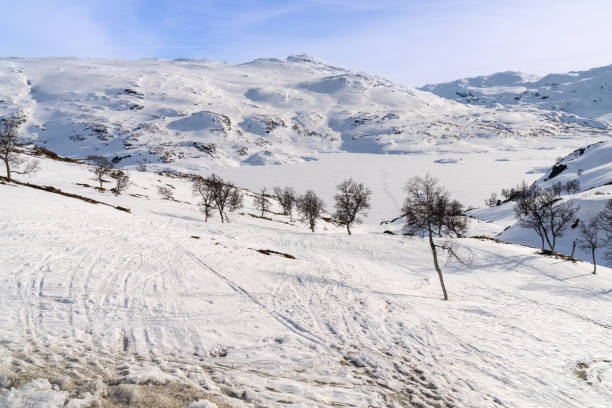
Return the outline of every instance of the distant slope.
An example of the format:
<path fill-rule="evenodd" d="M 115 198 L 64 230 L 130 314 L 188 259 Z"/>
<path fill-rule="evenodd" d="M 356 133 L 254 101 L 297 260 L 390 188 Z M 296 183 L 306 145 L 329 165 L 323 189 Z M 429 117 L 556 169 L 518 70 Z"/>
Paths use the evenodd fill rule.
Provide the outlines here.
<path fill-rule="evenodd" d="M 483 76 L 462 79 L 446 83 L 427 85 L 421 89 L 445 98 L 468 104 L 482 106 L 495 106 L 499 104 L 505 107 L 514 107 L 526 109 L 532 108 L 552 111 L 561 121 L 580 123 L 584 125 L 608 129 L 612 124 L 612 65 L 564 74 L 550 74 L 540 78 L 522 73 L 509 71 Z"/>
<path fill-rule="evenodd" d="M 606 133 L 606 129 L 594 129 L 580 121 L 562 121 L 547 111 L 471 106 L 444 99 L 427 92 L 402 87 L 383 79 L 328 65 L 304 55 L 290 57 L 285 60 L 261 59 L 238 65 L 201 60 L 116 60 L 57 58 L 36 59 L 0 58 L 0 115 L 20 111 L 29 119 L 22 130 L 32 141 L 60 154 L 73 157 L 100 154 L 114 159 L 118 166 L 131 166 L 148 162 L 152 168 L 197 171 L 223 167 L 301 162 L 315 159 L 317 154 L 327 152 L 410 153 L 458 145 L 467 151 L 486 150 L 500 143 L 490 141 L 500 139 L 507 145 L 526 143 L 532 148 L 534 137 L 586 138 L 590 141 L 594 135 Z M 551 141 L 538 139 L 543 146 L 549 146 Z"/>
<path fill-rule="evenodd" d="M 562 159 L 552 167 L 539 179 L 534 183 L 543 188 L 549 188 L 556 183 L 564 185 L 570 181 L 577 180 L 581 186 L 576 194 L 570 194 L 565 191 L 561 194 L 563 199 L 572 201 L 580 208 L 575 216 L 580 220 L 587 221 L 603 210 L 607 200 L 612 199 L 612 142 L 608 141 L 590 145 L 577 150 Z M 539 239 L 533 231 L 523 228 L 517 223 L 513 212 L 514 202 L 508 202 L 499 206 L 471 211 L 471 215 L 481 220 L 497 224 L 503 232 L 496 236 L 503 241 L 539 247 Z M 557 251 L 570 255 L 573 241 L 577 238 L 577 229 L 569 228 L 558 244 Z M 590 254 L 577 248 L 577 257 L 584 260 L 590 261 Z M 610 266 L 611 262 L 604 259 L 605 250 L 601 250 L 597 258 L 599 263 Z"/>

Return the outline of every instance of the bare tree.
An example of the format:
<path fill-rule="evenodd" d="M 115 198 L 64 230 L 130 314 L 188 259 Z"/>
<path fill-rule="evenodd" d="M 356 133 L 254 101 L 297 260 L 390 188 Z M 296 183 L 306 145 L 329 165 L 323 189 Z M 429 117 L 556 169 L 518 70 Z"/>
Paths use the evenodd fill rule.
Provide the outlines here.
<path fill-rule="evenodd" d="M 561 182 L 557 182 L 552 184 L 551 189 L 555 194 L 560 195 L 563 191 L 565 188 L 565 187 Z"/>
<path fill-rule="evenodd" d="M 103 190 L 103 182 L 106 182 L 103 177 L 110 175 L 112 171 L 114 166 L 112 162 L 105 157 L 92 155 L 87 157 L 86 160 L 91 163 L 89 169 L 95 176 L 100 185 L 100 190 Z"/>
<path fill-rule="evenodd" d="M 17 147 L 25 142 L 19 137 L 18 130 L 20 126 L 27 120 L 23 114 L 14 114 L 0 119 L 0 159 L 5 163 L 6 177 L 10 182 L 12 173 L 19 174 L 28 174 L 39 170 L 39 162 L 34 160 L 27 162 L 18 156 Z M 23 168 L 19 169 L 19 166 L 25 163 Z"/>
<path fill-rule="evenodd" d="M 266 211 L 268 211 L 271 205 L 271 201 L 268 198 L 266 194 L 266 187 L 263 187 L 260 192 L 261 193 L 256 194 L 254 198 L 255 207 L 259 210 L 261 210 L 261 217 L 263 217 Z"/>
<path fill-rule="evenodd" d="M 348 235 L 352 235 L 350 228 L 353 223 L 359 223 L 360 219 L 357 217 L 361 214 L 365 215 L 364 211 L 370 208 L 371 191 L 362 183 L 357 183 L 351 179 L 348 179 L 339 184 L 337 187 L 338 194 L 334 195 L 336 211 L 334 215 L 335 220 L 341 225 L 346 226 Z"/>
<path fill-rule="evenodd" d="M 596 269 L 597 267 L 595 254 L 597 249 L 598 249 L 603 245 L 604 241 L 600 235 L 601 218 L 597 216 L 590 219 L 588 223 L 580 222 L 578 233 L 579 233 L 578 243 L 580 247 L 585 250 L 589 250 L 591 252 L 593 264 L 593 274 L 596 274 Z"/>
<path fill-rule="evenodd" d="M 486 198 L 485 201 L 485 205 L 489 207 L 494 207 L 500 204 L 501 202 L 498 198 L 496 193 L 494 191 L 487 200 Z"/>
<path fill-rule="evenodd" d="M 515 201 L 525 195 L 530 188 L 524 180 L 520 184 L 516 186 L 509 189 L 502 189 L 501 192 L 502 195 L 506 201 Z"/>
<path fill-rule="evenodd" d="M 168 186 L 158 186 L 158 190 L 157 188 L 158 193 L 162 198 L 162 199 L 174 201 L 174 194 L 173 189 Z"/>
<path fill-rule="evenodd" d="M 115 181 L 115 186 L 112 190 L 116 197 L 117 196 L 128 188 L 130 184 L 130 179 L 128 174 L 121 170 L 113 170 L 110 175 Z"/>
<path fill-rule="evenodd" d="M 514 208 L 515 215 L 518 219 L 520 225 L 524 228 L 533 229 L 539 237 L 541 242 L 541 251 L 545 251 L 545 231 L 544 220 L 538 196 L 538 191 L 535 187 L 526 191 L 516 202 Z"/>
<path fill-rule="evenodd" d="M 571 180 L 567 181 L 564 187 L 566 192 L 569 194 L 575 194 L 579 192 L 580 190 L 580 183 L 578 180 L 574 179 L 575 180 Z"/>
<path fill-rule="evenodd" d="M 551 192 L 543 192 L 543 200 L 544 204 L 542 208 L 544 217 L 545 232 L 545 236 L 550 249 L 554 253 L 558 238 L 562 237 L 567 229 L 575 220 L 575 215 L 579 208 L 580 207 L 574 205 L 573 201 L 569 200 L 565 201 L 561 200 L 558 195 L 551 194 Z M 550 234 L 550 239 L 548 238 Z"/>
<path fill-rule="evenodd" d="M 228 207 L 231 212 L 236 211 L 241 208 L 243 207 L 244 200 L 244 196 L 243 195 L 239 190 L 238 188 L 235 188 L 231 191 L 228 202 Z"/>
<path fill-rule="evenodd" d="M 606 234 L 605 241 L 605 245 L 607 249 L 606 256 L 608 260 L 612 261 L 612 198 L 606 201 L 606 205 L 602 211 L 598 216 L 600 220 L 601 230 Z"/>
<path fill-rule="evenodd" d="M 233 183 L 225 181 L 217 175 L 213 174 L 206 179 L 207 186 L 210 190 L 214 204 L 219 213 L 222 223 L 229 222 L 229 220 L 225 211 L 226 207 L 231 207 L 230 203 L 235 195 L 236 188 Z"/>
<path fill-rule="evenodd" d="M 307 190 L 304 195 L 299 197 L 296 203 L 296 207 L 298 211 L 309 223 L 311 231 L 313 232 L 315 231 L 316 221 L 319 217 L 324 208 L 324 202 L 315 192 L 311 190 Z"/>
<path fill-rule="evenodd" d="M 209 185 L 208 180 L 202 177 L 196 177 L 193 181 L 192 186 L 193 194 L 201 199 L 198 203 L 200 210 L 204 215 L 206 223 L 211 214 L 214 209 L 214 202 L 212 190 Z"/>
<path fill-rule="evenodd" d="M 467 263 L 456 254 L 456 246 L 452 238 L 464 236 L 467 231 L 467 220 L 463 213 L 463 206 L 457 201 L 451 201 L 447 193 L 440 185 L 436 178 L 427 175 L 423 177 L 416 176 L 410 179 L 405 188 L 407 195 L 402 210 L 406 221 L 405 230 L 408 235 L 424 237 L 428 238 L 435 269 L 438 275 L 443 294 L 444 300 L 448 300 L 442 272 L 438 260 L 438 249 L 446 251 L 449 256 L 461 262 Z M 446 237 L 450 239 L 442 243 L 435 242 L 434 237 Z"/>
<path fill-rule="evenodd" d="M 279 187 L 274 187 L 274 195 L 279 202 L 283 210 L 283 214 L 289 216 L 292 222 L 293 210 L 296 204 L 296 195 L 294 190 L 290 187 L 286 187 L 283 189 Z"/>
<path fill-rule="evenodd" d="M 601 226 L 603 231 L 612 236 L 612 199 L 608 199 L 606 203 L 605 207 L 599 215 L 601 222 Z"/>
<path fill-rule="evenodd" d="M 557 239 L 563 235 L 567 228 L 575 219 L 575 214 L 578 209 L 571 201 L 563 201 L 558 194 L 551 190 L 544 190 L 536 186 L 533 186 L 518 196 L 516 202 L 514 209 L 516 216 L 519 220 L 520 225 L 525 228 L 533 229 L 538 235 L 541 241 L 541 250 L 545 251 L 545 243 L 548 244 L 550 250 L 554 253 Z"/>

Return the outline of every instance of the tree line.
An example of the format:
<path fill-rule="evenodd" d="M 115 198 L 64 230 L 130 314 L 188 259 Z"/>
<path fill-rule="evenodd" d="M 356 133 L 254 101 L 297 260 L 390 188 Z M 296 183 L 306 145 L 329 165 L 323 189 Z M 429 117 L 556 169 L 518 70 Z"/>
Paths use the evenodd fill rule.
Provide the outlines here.
<path fill-rule="evenodd" d="M 524 182 L 516 187 L 502 190 L 504 202 L 513 201 L 515 214 L 521 226 L 532 229 L 540 239 L 542 252 L 555 253 L 557 242 L 569 228 L 577 229 L 577 236 L 572 253 L 572 257 L 576 245 L 591 252 L 594 268 L 592 273 L 596 273 L 596 251 L 603 247 L 609 248 L 605 256 L 612 260 L 612 200 L 608 200 L 603 211 L 588 220 L 578 220 L 575 216 L 579 208 L 570 201 L 561 200 L 561 193 L 575 194 L 581 190 L 578 180 L 571 180 L 564 184 L 556 183 L 546 190 L 536 185 L 529 186 Z M 406 193 L 401 216 L 405 218 L 404 235 L 424 237 L 429 244 L 435 269 L 438 275 L 444 298 L 448 298 L 439 261 L 439 251 L 445 253 L 451 258 L 467 264 L 457 253 L 455 238 L 465 237 L 467 230 L 467 221 L 463 204 L 452 199 L 436 178 L 427 175 L 412 177 L 405 186 Z M 196 176 L 192 180 L 192 192 L 198 199 L 198 205 L 205 222 L 217 212 L 222 223 L 229 222 L 228 213 L 242 208 L 244 204 L 244 193 L 232 183 L 214 174 L 207 177 Z M 313 233 L 325 209 L 325 202 L 316 192 L 309 189 L 299 196 L 292 187 L 275 187 L 272 194 L 267 194 L 267 189 L 263 188 L 254 195 L 254 204 L 263 218 L 270 209 L 274 198 L 280 206 L 284 215 L 289 216 L 292 222 L 294 211 L 307 223 Z M 367 186 L 348 178 L 337 185 L 332 220 L 335 224 L 345 227 L 348 235 L 352 234 L 351 228 L 359 223 L 370 207 L 372 192 Z M 26 174 L 38 169 L 38 162 L 26 163 L 18 155 L 17 146 L 26 142 L 19 137 L 17 130 L 26 121 L 23 115 L 16 114 L 0 119 L 0 158 L 5 166 L 7 179 L 11 179 L 11 173 Z M 129 175 L 122 170 L 114 168 L 113 162 L 101 156 L 88 156 L 86 160 L 99 185 L 99 190 L 104 190 L 105 177 L 110 177 L 114 182 L 113 192 L 117 196 L 131 185 Z M 164 199 L 173 199 L 173 192 L 167 187 L 159 187 L 158 192 Z M 502 201 L 494 194 L 484 202 L 490 206 L 500 205 Z"/>
<path fill-rule="evenodd" d="M 290 217 L 291 222 L 296 211 L 314 233 L 317 223 L 326 208 L 323 199 L 314 191 L 309 189 L 299 196 L 292 187 L 275 187 L 272 194 L 267 194 L 267 187 L 254 194 L 253 200 L 254 206 L 260 213 L 260 217 L 264 217 L 266 213 L 271 211 L 272 199 L 277 201 L 282 210 L 282 214 Z M 235 211 L 243 207 L 244 195 L 232 182 L 225 181 L 219 176 L 213 174 L 207 177 L 196 176 L 192 182 L 193 195 L 199 199 L 198 204 L 206 222 L 214 210 L 217 210 L 222 223 L 228 221 L 226 210 Z M 370 207 L 371 191 L 362 183 L 358 183 L 351 179 L 347 179 L 337 186 L 338 193 L 334 198 L 335 211 L 331 219 L 337 224 L 345 227 L 349 236 L 353 225 L 361 222 L 360 216 Z M 159 191 L 163 196 L 169 195 L 168 189 L 162 187 Z"/>

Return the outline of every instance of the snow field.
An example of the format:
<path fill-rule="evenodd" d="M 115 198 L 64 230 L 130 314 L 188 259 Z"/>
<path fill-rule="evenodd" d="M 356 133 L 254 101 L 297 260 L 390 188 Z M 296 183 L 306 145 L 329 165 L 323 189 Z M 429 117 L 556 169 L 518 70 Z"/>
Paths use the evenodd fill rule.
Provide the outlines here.
<path fill-rule="evenodd" d="M 31 181 L 132 209 L 130 213 L 12 184 L 0 184 L 0 229 L 4 244 L 0 250 L 0 309 L 5 311 L 0 319 L 1 405 L 12 406 L 43 394 L 52 407 L 87 399 L 147 407 L 146 395 L 155 393 L 170 406 L 259 406 L 331 406 L 351 406 L 502 407 L 603 407 L 612 398 L 609 372 L 612 274 L 603 266 L 598 276 L 590 275 L 590 265 L 537 256 L 532 248 L 473 239 L 460 239 L 464 252 L 474 258 L 472 266 L 443 265 L 450 301 L 442 302 L 428 247 L 422 240 L 382 234 L 383 226 L 369 220 L 350 237 L 340 228 L 321 222 L 313 234 L 301 223 L 286 224 L 287 218 L 273 213 L 270 221 L 251 217 L 250 200 L 242 213 L 230 213 L 230 224 L 220 224 L 217 217 L 204 224 L 185 180 L 131 171 L 133 185 L 119 198 L 75 183 L 96 184 L 82 165 L 43 160 L 43 171 L 31 177 Z M 177 201 L 160 200 L 156 185 L 172 184 Z M 296 256 L 296 260 L 258 253 L 255 249 L 270 249 Z M 379 192 L 392 176 L 372 178 L 372 188 Z M 323 172 L 323 160 L 312 164 L 315 172 Z M 290 166 L 278 166 L 279 173 L 297 171 Z M 476 188 L 471 191 L 474 200 L 486 195 Z M 368 158 L 359 164 L 376 168 Z M 468 175 L 472 166 L 457 166 Z"/>

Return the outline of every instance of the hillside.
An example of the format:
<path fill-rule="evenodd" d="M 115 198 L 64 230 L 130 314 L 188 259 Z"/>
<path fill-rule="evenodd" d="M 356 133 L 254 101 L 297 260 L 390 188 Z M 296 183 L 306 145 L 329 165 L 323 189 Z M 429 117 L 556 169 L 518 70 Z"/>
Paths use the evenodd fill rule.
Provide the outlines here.
<path fill-rule="evenodd" d="M 580 208 L 576 214 L 577 219 L 588 220 L 602 211 L 607 201 L 612 199 L 612 142 L 607 141 L 586 146 L 577 150 L 563 158 L 550 168 L 538 179 L 534 183 L 544 189 L 550 188 L 558 182 L 565 186 L 568 182 L 577 181 L 579 186 L 576 192 L 563 191 L 561 195 L 563 200 L 570 201 Z M 517 224 L 514 214 L 514 202 L 510 201 L 495 207 L 470 211 L 471 215 L 488 223 L 493 236 L 503 241 L 508 242 L 538 247 L 539 239 L 534 231 L 528 230 Z M 572 250 L 572 245 L 577 236 L 577 228 L 570 228 L 559 242 L 557 250 L 564 254 L 570 254 Z M 589 252 L 577 248 L 576 257 L 587 261 L 591 260 Z M 598 262 L 612 267 L 612 262 L 604 258 L 604 250 L 600 250 L 597 257 Z"/>
<path fill-rule="evenodd" d="M 540 77 L 512 71 L 497 73 L 490 75 L 461 79 L 446 83 L 426 85 L 421 89 L 445 98 L 471 105 L 493 107 L 500 106 L 504 108 L 530 111 L 534 109 L 550 111 L 550 117 L 569 123 L 576 123 L 608 130 L 612 124 L 612 65 L 590 69 L 586 71 L 579 71 L 562 74 L 551 74 Z"/>
<path fill-rule="evenodd" d="M 0 183 L 0 223 L 5 241 L 0 252 L 0 308 L 0 406 L 86 407 L 98 403 L 104 406 L 175 407 L 333 406 L 412 407 L 491 407 L 509 406 L 603 407 L 612 396 L 609 355 L 611 269 L 602 268 L 598 276 L 590 275 L 590 264 L 565 262 L 537 255 L 532 248 L 469 238 L 460 240 L 461 251 L 474 259 L 471 266 L 443 265 L 451 300 L 443 303 L 426 242 L 380 233 L 385 226 L 364 225 L 349 237 L 343 229 L 321 221 L 314 234 L 301 222 L 270 212 L 267 219 L 255 218 L 250 197 L 242 211 L 229 214 L 231 223 L 222 225 L 217 217 L 204 224 L 186 179 L 132 171 L 132 186 L 119 197 L 92 188 L 92 176 L 84 165 L 41 158 L 41 170 L 27 181 L 130 209 L 130 213 L 106 206 L 10 183 Z M 162 200 L 155 192 L 159 185 L 172 185 L 176 201 Z M 257 250 L 271 250 L 293 256 L 266 255 Z M 483 195 L 476 183 L 472 200 Z M 317 191 L 325 180 L 313 180 Z"/>
<path fill-rule="evenodd" d="M 535 235 L 516 224 L 511 201 L 491 208 L 480 208 L 488 194 L 524 181 L 545 187 L 577 180 L 581 187 L 561 198 L 579 203 L 581 220 L 598 212 L 612 195 L 612 143 L 605 110 L 565 112 L 524 99 L 513 103 L 453 100 L 301 56 L 284 59 L 260 59 L 238 65 L 202 60 L 115 60 L 60 58 L 36 59 L 0 58 L 0 116 L 17 112 L 27 118 L 20 135 L 70 160 L 27 144 L 18 148 L 20 157 L 39 160 L 41 169 L 10 181 L 0 174 L 0 407 L 85 408 L 89 407 L 194 408 L 298 407 L 486 408 L 519 407 L 601 408 L 612 400 L 612 314 L 612 264 L 598 254 L 599 274 L 592 275 L 588 254 L 578 249 L 575 260 L 540 255 Z M 428 173 L 438 178 L 451 195 L 470 207 L 467 236 L 456 240 L 458 254 L 470 262 L 463 264 L 439 257 L 450 299 L 443 301 L 428 241 L 402 235 L 401 210 L 409 177 Z M 311 188 L 324 200 L 324 212 L 312 233 L 304 219 L 282 215 L 277 200 L 263 217 L 253 201 L 255 191 L 290 185 L 299 194 Z M 191 176 L 214 173 L 236 184 L 245 196 L 244 207 L 228 213 L 229 223 L 222 223 L 215 211 L 206 223 L 192 189 Z M 350 177 L 372 190 L 371 206 L 351 235 L 330 220 L 337 184 Z M 99 186 L 85 159 L 89 155 L 103 155 L 131 176 L 127 190 L 118 196 Z M 482 80 L 481 88 L 533 81 L 537 79 L 511 74 Z M 571 229 L 557 248 L 567 254 L 576 233 Z M 173 192 L 173 200 L 159 196 L 159 186 Z"/>
<path fill-rule="evenodd" d="M 607 133 L 607 127 L 592 127 L 592 123 L 562 120 L 547 110 L 472 106 L 441 98 L 428 92 L 402 87 L 383 79 L 322 63 L 308 56 L 292 56 L 285 60 L 261 59 L 238 65 L 201 60 L 109 60 L 58 58 L 34 59 L 0 58 L 0 115 L 19 111 L 28 119 L 21 132 L 32 141 L 64 156 L 79 157 L 95 154 L 111 158 L 122 168 L 146 162 L 154 170 L 175 170 L 193 172 L 246 165 L 297 163 L 317 160 L 321 153 L 334 152 L 384 153 L 414 153 L 455 149 L 475 151 L 501 147 L 519 148 L 556 144 L 558 140 L 583 139 L 587 143 Z"/>

